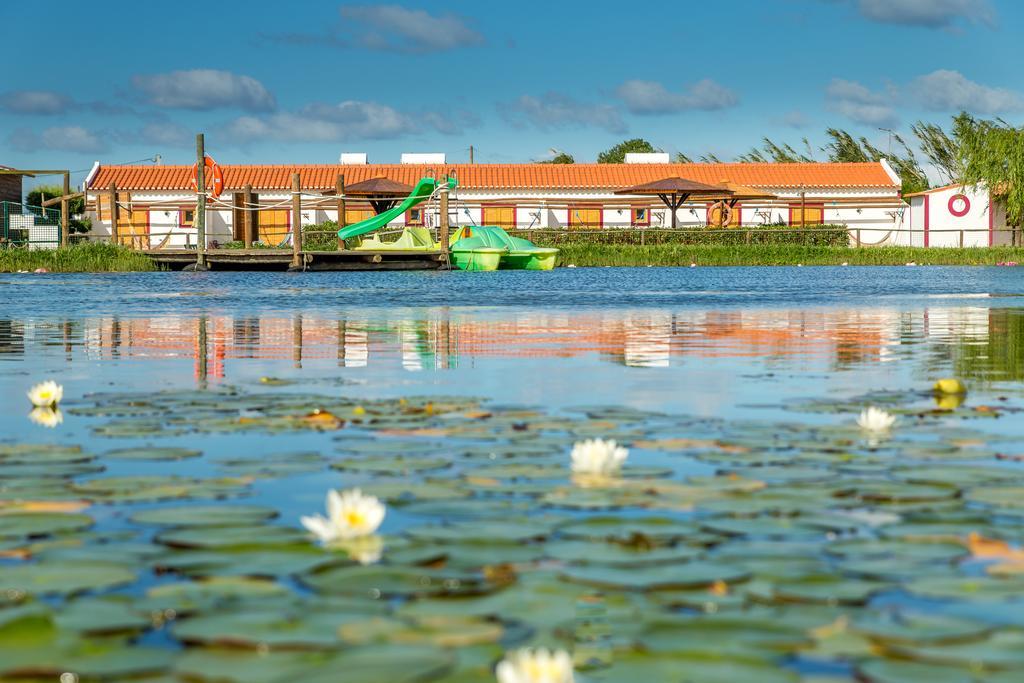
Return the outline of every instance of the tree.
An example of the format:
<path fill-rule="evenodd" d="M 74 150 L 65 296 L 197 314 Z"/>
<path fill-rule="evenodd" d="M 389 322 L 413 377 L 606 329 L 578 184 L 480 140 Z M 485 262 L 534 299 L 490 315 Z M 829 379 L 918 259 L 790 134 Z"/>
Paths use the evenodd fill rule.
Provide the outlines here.
<path fill-rule="evenodd" d="M 964 183 L 984 183 L 996 198 L 1005 202 L 1008 225 L 1019 226 L 1024 222 L 1024 129 L 1011 126 L 1002 120 L 974 121 L 974 126 L 964 126 L 959 133 L 960 137 Z"/>
<path fill-rule="evenodd" d="M 965 163 L 963 146 L 964 140 L 980 123 L 964 111 L 954 117 L 949 134 L 939 125 L 919 121 L 911 127 L 918 140 L 922 151 L 945 183 L 951 184 L 964 182 Z"/>
<path fill-rule="evenodd" d="M 575 160 L 573 156 L 565 152 L 559 152 L 552 159 L 536 162 L 542 164 L 574 164 Z"/>
<path fill-rule="evenodd" d="M 685 164 L 693 163 L 692 159 L 687 155 L 681 152 L 676 152 L 674 159 L 675 163 L 687 163 Z"/>
<path fill-rule="evenodd" d="M 876 162 L 885 158 L 902 181 L 902 193 L 907 194 L 924 190 L 929 187 L 928 181 L 913 152 L 899 135 L 893 134 L 892 139 L 897 145 L 891 154 L 874 147 L 865 137 L 856 138 L 848 132 L 840 129 L 830 128 L 825 132 L 831 141 L 822 148 L 832 162 Z"/>
<path fill-rule="evenodd" d="M 803 153 L 798 152 L 789 144 L 780 145 L 765 136 L 762 141 L 764 145 L 760 148 L 753 148 L 747 153 L 737 157 L 737 161 L 747 163 L 805 163 L 814 162 L 813 151 L 807 138 L 803 138 L 802 142 L 807 151 Z"/>
<path fill-rule="evenodd" d="M 641 138 L 636 138 L 624 141 L 603 152 L 598 155 L 597 162 L 601 164 L 607 164 L 624 163 L 626 153 L 652 153 L 660 151 L 654 148 L 652 144 L 646 140 Z"/>

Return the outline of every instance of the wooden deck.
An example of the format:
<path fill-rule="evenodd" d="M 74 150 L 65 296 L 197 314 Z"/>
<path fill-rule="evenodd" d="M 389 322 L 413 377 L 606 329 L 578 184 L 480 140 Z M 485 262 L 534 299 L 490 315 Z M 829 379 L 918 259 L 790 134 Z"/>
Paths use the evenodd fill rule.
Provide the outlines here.
<path fill-rule="evenodd" d="M 411 251 L 397 250 L 365 251 L 345 250 L 341 251 L 305 251 L 301 253 L 302 269 L 312 271 L 349 270 L 436 270 L 446 265 L 446 254 L 442 251 Z M 206 261 L 210 270 L 290 270 L 294 255 L 290 250 L 270 249 L 214 249 L 206 252 Z M 174 270 L 179 270 L 196 263 L 197 251 L 188 249 L 160 249 L 142 251 L 160 266 Z"/>

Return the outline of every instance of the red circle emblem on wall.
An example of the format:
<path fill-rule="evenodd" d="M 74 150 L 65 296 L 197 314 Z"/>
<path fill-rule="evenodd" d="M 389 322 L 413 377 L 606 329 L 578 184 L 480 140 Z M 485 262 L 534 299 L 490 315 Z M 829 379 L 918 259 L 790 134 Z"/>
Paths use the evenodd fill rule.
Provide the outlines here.
<path fill-rule="evenodd" d="M 966 215 L 970 210 L 971 206 L 969 198 L 965 195 L 961 193 L 953 195 L 949 200 L 948 205 L 948 210 L 953 216 L 962 217 Z"/>

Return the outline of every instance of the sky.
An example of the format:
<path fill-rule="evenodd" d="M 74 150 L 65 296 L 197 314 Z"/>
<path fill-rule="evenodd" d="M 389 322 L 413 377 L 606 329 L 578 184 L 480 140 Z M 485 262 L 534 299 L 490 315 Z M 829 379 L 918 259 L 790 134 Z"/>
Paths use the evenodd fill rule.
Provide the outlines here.
<path fill-rule="evenodd" d="M 910 139 L 909 126 L 919 119 L 945 124 L 960 109 L 1020 125 L 1024 116 L 1024 77 L 1014 37 L 1024 25 L 1024 3 L 1005 0 L 720 0 L 716 2 L 472 1 L 371 3 L 318 0 L 281 0 L 142 2 L 135 0 L 51 0 L 43 7 L 24 0 L 1 0 L 0 23 L 5 29 L 0 95 L 0 165 L 24 168 L 71 168 L 78 182 L 93 163 L 192 163 L 195 157 L 195 133 L 204 132 L 208 153 L 221 163 L 337 163 L 340 152 L 366 152 L 373 163 L 397 163 L 403 152 L 445 152 L 450 162 L 466 161 L 472 144 L 478 164 L 541 161 L 562 150 L 584 163 L 623 139 L 642 136 L 664 151 L 697 157 L 710 152 L 727 161 L 768 137 L 796 145 L 807 136 L 819 157 L 826 127 L 844 128 L 886 148 L 890 129 Z"/>

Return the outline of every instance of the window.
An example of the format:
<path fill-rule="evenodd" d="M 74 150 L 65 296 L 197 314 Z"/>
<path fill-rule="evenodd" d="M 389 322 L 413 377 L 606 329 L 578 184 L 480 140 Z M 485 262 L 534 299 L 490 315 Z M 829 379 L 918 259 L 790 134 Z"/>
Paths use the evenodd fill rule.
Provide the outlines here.
<path fill-rule="evenodd" d="M 589 229 L 599 229 L 603 227 L 603 210 L 600 208 L 588 207 L 569 207 L 569 225 L 571 228 L 584 230 Z"/>
<path fill-rule="evenodd" d="M 824 209 L 823 205 L 804 204 L 790 204 L 790 220 L 789 222 L 791 226 L 799 226 L 803 225 L 807 226 L 820 225 L 824 223 Z"/>
<path fill-rule="evenodd" d="M 509 206 L 484 206 L 482 209 L 482 217 L 481 224 L 487 226 L 495 226 L 507 229 L 516 228 L 517 214 L 515 207 Z"/>
<path fill-rule="evenodd" d="M 631 222 L 633 226 L 650 226 L 650 210 L 647 208 L 633 208 L 631 211 L 632 215 Z"/>
<path fill-rule="evenodd" d="M 179 228 L 192 228 L 194 224 L 194 210 L 181 210 L 179 213 Z"/>
<path fill-rule="evenodd" d="M 407 211 L 406 216 L 406 225 L 413 226 L 424 226 L 424 217 L 423 210 L 418 208 L 414 208 Z"/>
<path fill-rule="evenodd" d="M 708 227 L 718 227 L 720 220 L 723 227 L 738 227 L 742 224 L 741 217 L 741 208 L 738 204 L 734 206 L 730 207 L 721 202 L 707 204 L 706 221 Z M 722 213 L 723 205 L 726 210 Z"/>

